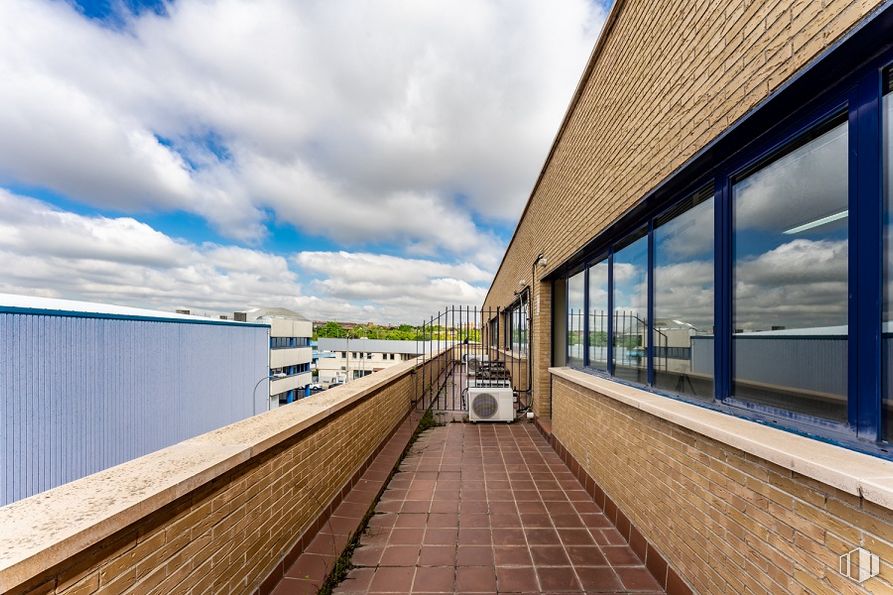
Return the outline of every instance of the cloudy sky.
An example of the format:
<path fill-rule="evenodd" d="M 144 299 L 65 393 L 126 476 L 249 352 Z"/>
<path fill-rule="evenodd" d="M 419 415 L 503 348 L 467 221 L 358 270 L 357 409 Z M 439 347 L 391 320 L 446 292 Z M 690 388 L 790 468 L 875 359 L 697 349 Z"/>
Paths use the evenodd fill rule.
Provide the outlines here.
<path fill-rule="evenodd" d="M 605 5 L 594 0 L 397 1 L 249 0 L 5 0 L 0 3 L 0 237 L 0 291 L 173 309 L 179 307 L 225 312 L 255 304 L 291 307 L 317 318 L 411 322 L 448 303 L 480 304 L 562 117 L 606 15 Z"/>

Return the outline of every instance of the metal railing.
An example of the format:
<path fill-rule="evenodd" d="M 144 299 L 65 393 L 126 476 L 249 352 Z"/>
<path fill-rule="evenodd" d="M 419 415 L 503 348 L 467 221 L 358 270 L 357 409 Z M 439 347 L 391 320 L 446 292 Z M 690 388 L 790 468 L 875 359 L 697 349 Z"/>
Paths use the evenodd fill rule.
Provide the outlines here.
<path fill-rule="evenodd" d="M 416 382 L 419 383 L 417 404 L 419 408 L 443 412 L 467 412 L 468 390 L 476 388 L 509 388 L 513 391 L 516 416 L 529 409 L 531 402 L 531 370 L 528 359 L 531 324 L 526 304 L 522 304 L 521 316 L 527 324 L 513 333 L 508 316 L 517 315 L 516 309 L 484 308 L 461 306 L 448 306 L 422 323 L 418 340 L 419 365 Z M 438 358 L 441 365 L 433 366 L 422 365 Z"/>

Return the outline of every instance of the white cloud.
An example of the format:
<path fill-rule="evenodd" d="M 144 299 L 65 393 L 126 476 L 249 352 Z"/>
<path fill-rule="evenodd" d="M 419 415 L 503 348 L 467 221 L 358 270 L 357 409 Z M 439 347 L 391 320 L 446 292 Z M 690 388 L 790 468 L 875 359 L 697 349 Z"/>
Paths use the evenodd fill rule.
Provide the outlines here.
<path fill-rule="evenodd" d="M 233 245 L 197 244 L 175 239 L 129 217 L 86 216 L 64 211 L 40 201 L 0 190 L 0 292 L 69 298 L 171 310 L 184 307 L 203 312 L 225 313 L 255 305 L 290 307 L 312 318 L 386 322 L 418 322 L 448 304 L 481 304 L 489 274 L 473 263 L 451 264 L 428 260 L 349 252 L 302 252 L 289 258 Z M 304 285 L 309 283 L 316 297 L 305 296 Z"/>
<path fill-rule="evenodd" d="M 815 240 L 798 239 L 778 246 L 759 255 L 742 261 L 735 267 L 735 326 L 747 330 L 766 330 L 776 325 L 791 329 L 843 325 L 847 325 L 847 307 L 848 284 L 847 257 L 848 245 L 846 240 Z"/>
<path fill-rule="evenodd" d="M 381 2 L 179 0 L 168 5 L 169 17 L 146 12 L 116 30 L 86 19 L 65 3 L 45 0 L 10 0 L 0 3 L 0 72 L 5 88 L 0 97 L 0 180 L 47 187 L 87 204 L 129 212 L 180 209 L 199 214 L 230 237 L 248 241 L 262 236 L 267 213 L 304 231 L 325 234 L 347 245 L 393 242 L 429 256 L 445 250 L 493 269 L 501 251 L 500 242 L 479 221 L 511 222 L 519 215 L 605 15 L 600 5 L 586 0 L 562 0 L 546 4 L 534 0 Z M 209 136 L 225 155 L 207 150 Z"/>

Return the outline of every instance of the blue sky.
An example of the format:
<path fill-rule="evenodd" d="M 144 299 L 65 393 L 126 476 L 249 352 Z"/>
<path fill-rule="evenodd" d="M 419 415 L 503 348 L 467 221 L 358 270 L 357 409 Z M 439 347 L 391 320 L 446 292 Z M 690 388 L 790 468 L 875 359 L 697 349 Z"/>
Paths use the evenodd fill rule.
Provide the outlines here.
<path fill-rule="evenodd" d="M 13 264 L 0 274 L 0 291 L 158 307 L 224 312 L 250 305 L 276 305 L 301 310 L 311 317 L 410 322 L 447 303 L 480 304 L 536 177 L 605 16 L 604 8 L 587 0 L 492 2 L 315 2 L 215 0 L 11 0 L 0 5 L 0 64 L 8 90 L 0 99 L 0 218 L 0 257 Z"/>

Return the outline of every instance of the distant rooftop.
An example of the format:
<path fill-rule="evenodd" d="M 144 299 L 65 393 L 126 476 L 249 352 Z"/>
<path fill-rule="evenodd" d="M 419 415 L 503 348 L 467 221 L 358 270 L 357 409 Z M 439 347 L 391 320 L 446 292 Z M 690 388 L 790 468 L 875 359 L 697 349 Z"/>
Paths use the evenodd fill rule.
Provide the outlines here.
<path fill-rule="evenodd" d="M 359 351 L 371 353 L 403 353 L 416 354 L 423 353 L 429 342 L 425 341 L 397 340 L 385 340 L 358 338 L 345 339 L 341 338 L 319 338 L 318 351 Z"/>
<path fill-rule="evenodd" d="M 7 312 L 25 312 L 64 315 L 78 315 L 87 317 L 144 319 L 174 321 L 209 324 L 239 324 L 231 320 L 222 320 L 180 313 L 118 305 L 72 300 L 0 293 L 0 313 Z"/>
<path fill-rule="evenodd" d="M 255 321 L 267 318 L 279 318 L 304 321 L 309 321 L 307 318 L 296 312 L 285 308 L 273 307 L 256 307 L 251 309 L 240 311 L 245 313 L 248 321 Z"/>

